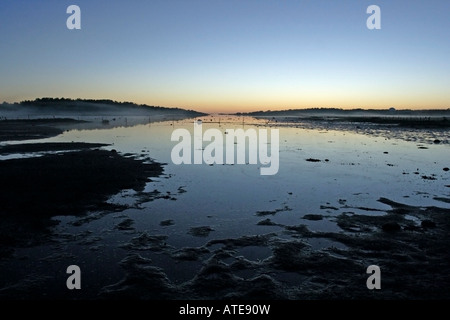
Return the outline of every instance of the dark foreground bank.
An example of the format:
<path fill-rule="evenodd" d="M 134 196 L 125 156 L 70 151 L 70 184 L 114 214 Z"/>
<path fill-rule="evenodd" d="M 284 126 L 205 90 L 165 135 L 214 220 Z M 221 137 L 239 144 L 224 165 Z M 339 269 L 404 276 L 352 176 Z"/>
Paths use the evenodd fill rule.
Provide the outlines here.
<path fill-rule="evenodd" d="M 0 225 L 0 256 L 8 253 L 10 248 L 16 245 L 29 245 L 39 240 L 51 223 L 50 218 L 54 216 L 75 215 L 81 215 L 91 210 L 123 210 L 123 207 L 107 203 L 108 198 L 125 189 L 142 190 L 151 177 L 159 176 L 163 171 L 162 166 L 158 163 L 124 156 L 113 150 L 109 151 L 98 149 L 99 144 L 44 143 L 38 144 L 6 146 L 0 149 L 0 153 L 12 150 L 16 152 L 35 150 L 41 151 L 70 150 L 66 152 L 55 154 L 48 154 L 38 157 L 20 159 L 2 160 L 0 168 L 0 175 L 2 179 L 0 186 L 0 200 L 1 206 L 0 217 L 3 221 Z"/>

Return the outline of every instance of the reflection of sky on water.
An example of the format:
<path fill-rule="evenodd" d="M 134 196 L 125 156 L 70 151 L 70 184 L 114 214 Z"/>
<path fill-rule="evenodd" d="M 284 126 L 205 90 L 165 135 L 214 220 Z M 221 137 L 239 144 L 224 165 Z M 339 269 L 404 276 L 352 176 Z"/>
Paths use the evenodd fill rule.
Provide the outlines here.
<path fill-rule="evenodd" d="M 160 229 L 159 221 L 173 218 L 175 225 L 164 229 L 179 230 L 179 241 L 203 243 L 205 239 L 198 239 L 186 234 L 186 227 L 202 225 L 210 225 L 215 229 L 209 237 L 218 238 L 265 232 L 277 227 L 256 226 L 256 222 L 268 218 L 277 223 L 296 224 L 309 222 L 300 218 L 306 213 L 316 213 L 333 216 L 345 211 L 367 214 L 377 213 L 343 206 L 388 209 L 387 205 L 375 201 L 381 197 L 413 205 L 449 207 L 446 203 L 433 200 L 434 196 L 448 196 L 449 174 L 441 170 L 449 165 L 450 151 L 447 145 L 429 145 L 427 149 L 419 149 L 415 143 L 336 131 L 321 131 L 278 127 L 280 131 L 280 166 L 278 174 L 271 176 L 260 176 L 259 165 L 172 165 L 170 155 L 171 149 L 178 142 L 171 142 L 170 137 L 175 128 L 185 128 L 193 132 L 193 120 L 186 120 L 98 130 L 71 131 L 47 141 L 78 141 L 111 143 L 113 148 L 124 153 L 143 153 L 161 162 L 167 163 L 165 172 L 171 179 L 161 179 L 148 185 L 148 191 L 155 189 L 173 194 L 182 186 L 186 193 L 176 195 L 177 201 L 160 199 L 143 205 L 147 214 L 140 214 L 138 219 L 143 225 Z M 218 128 L 224 133 L 226 129 L 241 128 L 259 128 L 264 121 L 250 123 L 249 119 L 235 118 L 224 116 L 219 118 L 203 118 L 203 132 L 209 128 Z M 308 223 L 315 229 L 331 229 L 324 223 Z M 274 215 L 256 216 L 257 211 L 272 211 L 281 210 Z M 438 180 L 426 180 L 421 177 L 433 175 Z M 307 162 L 308 158 L 320 159 L 320 162 Z"/>

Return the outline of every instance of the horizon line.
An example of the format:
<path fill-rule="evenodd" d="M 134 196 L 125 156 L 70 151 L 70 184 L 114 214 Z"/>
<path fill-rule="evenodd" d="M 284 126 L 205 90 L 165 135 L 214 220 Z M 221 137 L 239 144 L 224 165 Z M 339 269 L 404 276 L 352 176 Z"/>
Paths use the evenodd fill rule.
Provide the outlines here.
<path fill-rule="evenodd" d="M 98 98 L 94 99 L 90 98 L 76 98 L 54 97 L 41 97 L 39 98 L 34 98 L 34 100 L 28 99 L 13 102 L 3 101 L 0 105 L 20 105 L 27 102 L 33 102 L 46 99 L 75 101 L 79 100 L 83 102 L 104 101 L 109 101 L 120 104 L 133 104 L 137 106 L 155 107 L 173 109 L 182 109 L 188 111 L 195 111 L 200 113 L 217 114 L 243 114 L 263 112 L 265 113 L 274 112 L 301 111 L 314 111 L 318 110 L 327 111 L 327 110 L 334 111 L 449 111 L 450 107 L 434 108 L 423 108 L 393 107 L 394 106 L 380 108 L 368 107 L 323 107 L 305 107 L 278 109 L 268 108 L 256 110 L 259 107 L 252 107 L 253 111 L 248 110 L 236 111 L 240 108 L 234 107 L 229 108 L 235 110 L 230 112 L 217 110 L 211 111 L 207 111 L 206 107 L 204 111 L 198 111 L 195 107 L 171 106 L 166 106 L 157 104 L 139 103 L 131 101 L 120 101 L 108 98 Z"/>

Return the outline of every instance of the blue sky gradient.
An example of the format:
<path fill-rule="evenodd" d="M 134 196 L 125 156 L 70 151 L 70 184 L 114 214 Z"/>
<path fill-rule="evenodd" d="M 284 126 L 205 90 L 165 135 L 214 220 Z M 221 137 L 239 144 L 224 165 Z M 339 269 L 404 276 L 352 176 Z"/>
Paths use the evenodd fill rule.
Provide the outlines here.
<path fill-rule="evenodd" d="M 0 101 L 18 101 L 40 97 L 103 98 L 156 105 L 192 108 L 201 111 L 218 112 L 317 107 L 367 108 L 450 108 L 450 1 L 318 0 L 157 0 L 107 1 L 103 0 L 39 1 L 0 1 Z M 381 8 L 381 30 L 366 29 L 367 7 L 373 3 Z M 81 30 L 68 30 L 66 7 L 76 3 L 81 9 Z"/>

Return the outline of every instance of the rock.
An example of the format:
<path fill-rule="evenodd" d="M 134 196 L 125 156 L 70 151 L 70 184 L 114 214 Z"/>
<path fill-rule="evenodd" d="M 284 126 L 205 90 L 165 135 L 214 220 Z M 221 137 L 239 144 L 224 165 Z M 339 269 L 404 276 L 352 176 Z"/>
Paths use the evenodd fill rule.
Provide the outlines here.
<path fill-rule="evenodd" d="M 442 171 L 449 171 L 450 169 L 448 167 L 446 167 L 442 169 L 444 170 Z"/>
<path fill-rule="evenodd" d="M 435 139 L 433 142 L 436 144 L 439 144 L 441 141 L 439 139 Z"/>
<path fill-rule="evenodd" d="M 322 161 L 319 159 L 309 158 L 307 159 L 306 160 L 306 161 L 311 162 L 318 162 Z"/>

